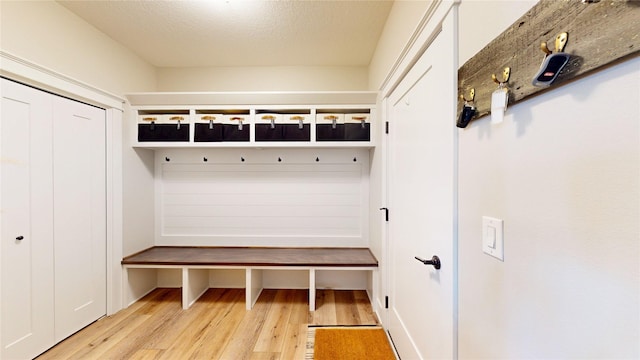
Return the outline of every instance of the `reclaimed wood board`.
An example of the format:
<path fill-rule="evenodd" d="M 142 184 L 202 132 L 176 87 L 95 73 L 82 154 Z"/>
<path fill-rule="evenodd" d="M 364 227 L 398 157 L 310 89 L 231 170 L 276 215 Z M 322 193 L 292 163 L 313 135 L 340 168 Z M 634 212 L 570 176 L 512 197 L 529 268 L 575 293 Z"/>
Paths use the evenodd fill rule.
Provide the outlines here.
<path fill-rule="evenodd" d="M 584 3 L 579 0 L 541 0 L 517 21 L 462 66 L 458 71 L 458 94 L 469 98 L 470 89 L 474 88 L 476 113 L 473 120 L 490 114 L 492 92 L 497 89 L 497 84 L 492 81 L 491 75 L 495 73 L 498 79 L 502 79 L 502 72 L 505 67 L 511 67 L 511 74 L 507 85 L 510 91 L 509 98 L 509 106 L 535 94 L 560 86 L 564 83 L 610 64 L 640 55 L 640 0 L 591 0 Z M 541 42 L 546 42 L 550 50 L 555 52 L 554 43 L 556 35 L 563 32 L 568 32 L 568 40 L 563 51 L 571 55 L 569 61 L 552 85 L 548 88 L 534 87 L 531 80 L 539 69 L 545 54 L 540 48 Z M 460 100 L 458 106 L 458 115 L 462 109 L 464 101 Z"/>

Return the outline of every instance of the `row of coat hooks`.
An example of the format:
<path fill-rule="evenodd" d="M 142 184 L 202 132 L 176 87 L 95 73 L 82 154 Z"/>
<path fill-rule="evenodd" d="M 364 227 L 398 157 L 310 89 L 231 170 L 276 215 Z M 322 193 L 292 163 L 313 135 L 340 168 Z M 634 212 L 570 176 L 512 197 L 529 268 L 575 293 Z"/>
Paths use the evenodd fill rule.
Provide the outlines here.
<path fill-rule="evenodd" d="M 545 54 L 539 70 L 533 77 L 531 84 L 537 87 L 549 87 L 554 82 L 561 71 L 568 62 L 570 55 L 563 52 L 568 39 L 568 32 L 562 32 L 555 37 L 555 52 L 550 51 L 546 42 L 541 42 L 540 47 L 541 51 Z M 491 95 L 491 109 L 492 123 L 497 123 L 501 122 L 507 107 L 509 98 L 509 92 L 508 83 L 511 76 L 511 67 L 505 67 L 502 72 L 502 77 L 501 81 L 494 72 L 491 76 L 492 81 L 499 86 Z M 474 105 L 475 95 L 475 88 L 471 87 L 469 91 L 469 98 L 461 93 L 460 98 L 464 104 L 456 125 L 458 127 L 465 128 L 475 115 L 476 109 Z"/>
<path fill-rule="evenodd" d="M 207 162 L 210 160 L 205 156 L 203 156 L 202 160 L 203 162 Z M 171 158 L 167 156 L 165 156 L 165 162 L 170 162 L 171 160 Z M 279 156 L 277 159 L 277 162 L 283 162 L 283 158 Z M 245 162 L 246 161 L 245 157 L 242 157 L 241 155 L 240 160 L 241 162 Z M 315 162 L 319 162 L 321 161 L 318 155 L 317 157 L 316 155 Z M 353 157 L 352 161 L 355 162 L 357 162 L 358 161 L 357 157 Z"/>

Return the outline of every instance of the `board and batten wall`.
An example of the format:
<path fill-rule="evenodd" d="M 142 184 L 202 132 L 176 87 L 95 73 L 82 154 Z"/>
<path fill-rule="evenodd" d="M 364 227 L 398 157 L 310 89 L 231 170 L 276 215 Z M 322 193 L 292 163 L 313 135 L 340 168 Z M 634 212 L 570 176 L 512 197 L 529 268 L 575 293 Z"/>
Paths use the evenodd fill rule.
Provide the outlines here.
<path fill-rule="evenodd" d="M 257 246 L 366 247 L 368 240 L 368 202 L 369 154 L 367 149 L 175 149 L 156 150 L 156 245 L 211 246 Z"/>
<path fill-rule="evenodd" d="M 640 58 L 635 58 L 549 91 L 508 108 L 503 124 L 492 125 L 488 116 L 473 122 L 459 133 L 459 356 L 463 359 L 581 358 L 628 359 L 640 357 L 640 159 Z M 463 1 L 460 7 L 460 65 L 526 12 L 537 1 Z M 504 262 L 482 253 L 482 215 L 504 219 Z"/>

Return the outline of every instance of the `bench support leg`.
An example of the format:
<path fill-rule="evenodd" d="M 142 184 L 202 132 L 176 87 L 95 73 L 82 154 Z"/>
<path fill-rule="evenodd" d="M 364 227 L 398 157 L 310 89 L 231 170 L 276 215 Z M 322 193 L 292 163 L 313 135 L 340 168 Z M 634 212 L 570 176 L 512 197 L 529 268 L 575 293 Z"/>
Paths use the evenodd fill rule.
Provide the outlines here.
<path fill-rule="evenodd" d="M 258 269 L 246 268 L 246 309 L 250 311 L 258 298 L 263 289 L 263 271 Z"/>
<path fill-rule="evenodd" d="M 316 278 L 315 269 L 310 269 L 309 272 L 309 310 L 311 311 L 315 311 L 316 289 Z"/>
<path fill-rule="evenodd" d="M 182 289 L 182 303 L 183 309 L 187 309 L 209 288 L 209 271 L 206 269 L 195 269 L 183 268 Z"/>

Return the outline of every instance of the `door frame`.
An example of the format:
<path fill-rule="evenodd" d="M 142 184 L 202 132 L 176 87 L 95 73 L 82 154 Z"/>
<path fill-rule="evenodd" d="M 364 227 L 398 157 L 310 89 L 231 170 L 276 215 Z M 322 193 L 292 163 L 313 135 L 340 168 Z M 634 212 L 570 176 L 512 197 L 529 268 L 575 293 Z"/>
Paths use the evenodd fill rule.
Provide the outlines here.
<path fill-rule="evenodd" d="M 452 10 L 457 12 L 461 0 L 435 0 L 425 13 L 412 36 L 381 85 L 379 89 L 379 101 L 383 123 L 390 121 L 390 105 L 389 97 L 413 67 L 440 32 L 442 23 Z M 390 293 L 390 275 L 389 265 L 391 260 L 389 234 L 389 226 L 388 222 L 383 222 L 381 227 L 382 249 L 382 259 L 380 295 L 382 299 Z M 388 136 L 383 136 L 379 145 L 381 147 L 382 179 L 381 199 L 384 206 L 388 206 L 389 190 L 390 141 Z M 453 339 L 453 350 L 454 358 L 458 358 L 458 298 L 459 294 L 457 260 L 453 278 L 453 326 L 454 330 Z M 456 182 L 454 191 L 453 218 L 454 227 L 453 252 L 453 258 L 458 259 L 458 210 L 457 197 L 458 191 Z M 380 307 L 380 320 L 385 328 L 388 328 L 390 308 Z M 454 25 L 455 38 L 458 39 L 458 19 L 457 14 L 454 18 Z M 455 53 L 455 62 L 458 63 L 458 42 L 453 44 Z M 458 171 L 457 164 L 454 168 L 454 177 L 457 183 Z M 457 72 L 452 75 L 452 81 L 457 82 Z M 458 152 L 457 147 L 454 151 L 455 157 L 453 161 L 457 161 Z M 452 123 L 456 120 L 451 118 Z M 454 145 L 457 146 L 457 139 Z"/>
<path fill-rule="evenodd" d="M 0 76 L 58 95 L 105 109 L 106 115 L 106 238 L 107 245 L 106 254 L 106 293 L 107 315 L 111 315 L 123 308 L 122 283 L 122 268 L 120 263 L 123 255 L 123 210 L 122 199 L 123 179 L 122 175 L 123 127 L 123 114 L 125 106 L 125 99 L 104 91 L 62 74 L 29 61 L 13 54 L 0 50 Z"/>

